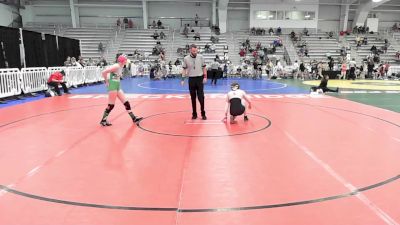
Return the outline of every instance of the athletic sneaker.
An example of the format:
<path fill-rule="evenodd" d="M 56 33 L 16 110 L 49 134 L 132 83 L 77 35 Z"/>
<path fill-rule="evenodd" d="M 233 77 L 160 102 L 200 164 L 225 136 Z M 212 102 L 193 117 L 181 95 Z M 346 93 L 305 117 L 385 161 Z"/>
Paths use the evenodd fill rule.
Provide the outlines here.
<path fill-rule="evenodd" d="M 103 120 L 99 123 L 103 126 L 111 126 L 112 124 L 105 120 Z"/>
<path fill-rule="evenodd" d="M 248 121 L 249 120 L 247 116 L 248 115 L 244 116 L 244 121 Z"/>
<path fill-rule="evenodd" d="M 207 119 L 206 115 L 202 115 L 202 120 L 207 120 Z"/>
<path fill-rule="evenodd" d="M 135 117 L 133 120 L 133 122 L 137 124 L 142 120 L 143 120 L 143 117 Z"/>
<path fill-rule="evenodd" d="M 197 119 L 197 115 L 192 115 L 192 120 L 193 120 Z"/>

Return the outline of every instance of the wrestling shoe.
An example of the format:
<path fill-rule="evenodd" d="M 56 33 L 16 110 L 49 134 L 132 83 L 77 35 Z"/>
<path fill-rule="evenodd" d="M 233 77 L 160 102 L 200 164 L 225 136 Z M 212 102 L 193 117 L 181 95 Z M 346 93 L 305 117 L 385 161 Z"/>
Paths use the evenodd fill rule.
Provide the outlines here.
<path fill-rule="evenodd" d="M 99 123 L 103 126 L 112 126 L 112 124 L 105 120 L 103 120 Z"/>
<path fill-rule="evenodd" d="M 143 117 L 135 117 L 132 119 L 134 123 L 138 124 L 142 119 L 143 121 Z"/>

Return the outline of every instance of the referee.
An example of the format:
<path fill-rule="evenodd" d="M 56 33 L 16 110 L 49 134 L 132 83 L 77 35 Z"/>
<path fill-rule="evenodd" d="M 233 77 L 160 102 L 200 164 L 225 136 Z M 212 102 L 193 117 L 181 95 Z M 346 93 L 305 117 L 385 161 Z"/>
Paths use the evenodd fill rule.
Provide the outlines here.
<path fill-rule="evenodd" d="M 196 98 L 196 94 L 200 103 L 201 109 L 201 115 L 203 120 L 207 119 L 204 108 L 204 85 L 207 81 L 207 71 L 205 63 L 203 56 L 197 53 L 198 50 L 196 45 L 192 44 L 190 47 L 190 54 L 185 57 L 184 56 L 183 65 L 182 78 L 181 85 L 184 85 L 184 80 L 186 76 L 189 77 L 189 89 L 191 98 L 192 106 L 192 119 L 197 119 Z"/>

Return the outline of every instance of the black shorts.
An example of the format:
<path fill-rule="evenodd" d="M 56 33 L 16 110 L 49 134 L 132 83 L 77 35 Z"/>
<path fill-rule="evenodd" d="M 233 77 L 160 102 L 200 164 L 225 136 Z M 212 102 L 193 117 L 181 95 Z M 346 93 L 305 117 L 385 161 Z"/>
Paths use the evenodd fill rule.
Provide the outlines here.
<path fill-rule="evenodd" d="M 243 114 L 245 112 L 245 108 L 242 104 L 241 101 L 242 100 L 238 98 L 234 98 L 230 100 L 230 115 L 234 116 L 238 116 Z"/>

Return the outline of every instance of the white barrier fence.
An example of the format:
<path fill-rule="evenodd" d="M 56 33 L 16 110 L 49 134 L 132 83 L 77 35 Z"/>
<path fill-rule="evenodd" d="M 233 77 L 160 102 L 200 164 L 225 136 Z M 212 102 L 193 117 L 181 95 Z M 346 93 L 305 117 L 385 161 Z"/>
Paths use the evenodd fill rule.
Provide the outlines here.
<path fill-rule="evenodd" d="M 390 66 L 388 71 L 388 75 L 390 75 L 394 73 L 395 74 L 396 74 L 400 73 L 400 66 Z"/>
<path fill-rule="evenodd" d="M 43 67 L 33 68 L 24 68 L 20 70 L 16 68 L 10 69 L 0 69 L 0 98 L 10 97 L 24 93 L 31 93 L 35 92 L 44 91 L 48 89 L 47 81 L 51 74 L 55 72 L 64 70 L 65 74 L 65 79 L 68 87 L 72 86 L 76 86 L 84 84 L 88 84 L 98 82 L 104 80 L 101 74 L 102 68 L 98 67 L 90 66 L 85 68 L 69 67 L 51 67 L 47 68 Z"/>
<path fill-rule="evenodd" d="M 21 80 L 22 82 L 21 87 L 23 92 L 26 93 L 30 93 L 47 90 L 47 74 L 48 76 L 47 68 L 43 67 L 38 67 L 40 68 L 23 68 L 21 71 Z"/>
<path fill-rule="evenodd" d="M 20 73 L 19 69 L 0 69 L 0 98 L 3 98 L 21 94 L 21 90 Z"/>

